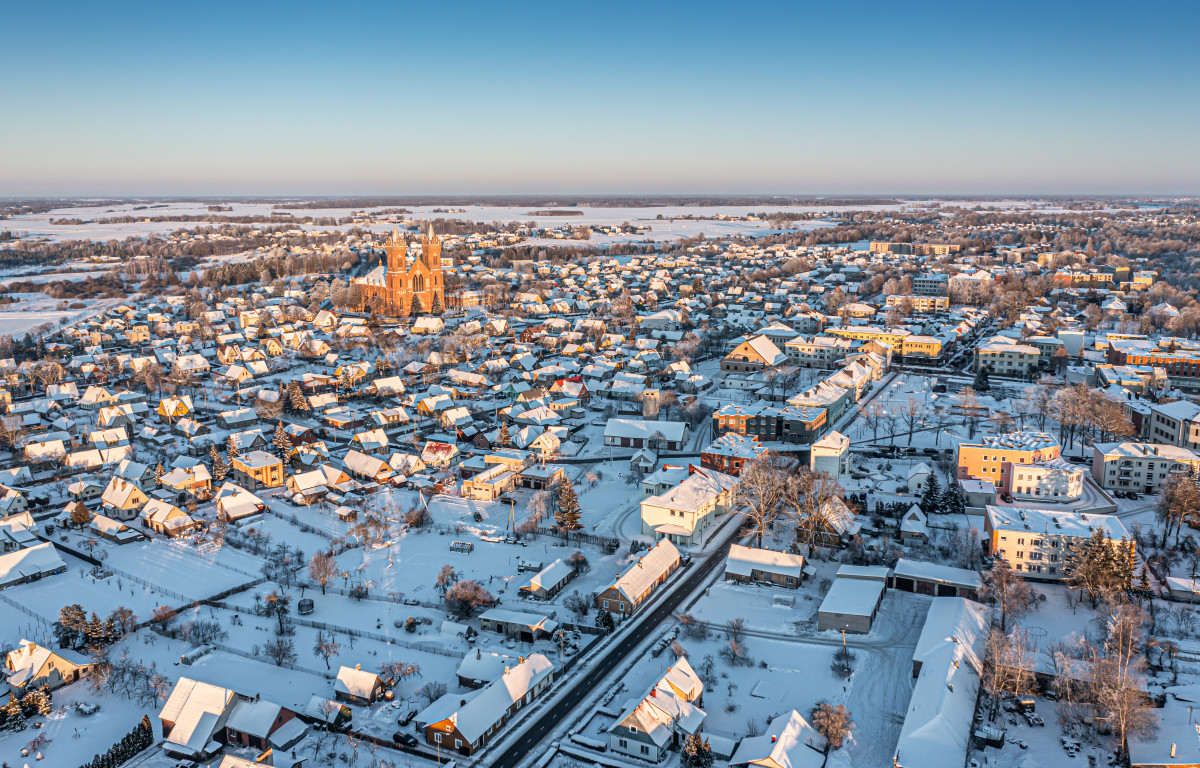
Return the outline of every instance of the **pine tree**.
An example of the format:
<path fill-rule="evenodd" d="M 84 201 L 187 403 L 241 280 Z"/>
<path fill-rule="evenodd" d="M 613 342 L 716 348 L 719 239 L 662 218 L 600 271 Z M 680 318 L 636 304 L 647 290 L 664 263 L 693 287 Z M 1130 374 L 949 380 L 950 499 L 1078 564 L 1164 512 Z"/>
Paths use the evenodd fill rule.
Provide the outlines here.
<path fill-rule="evenodd" d="M 444 311 L 440 297 L 435 291 L 431 306 L 430 313 L 435 316 L 441 316 Z"/>
<path fill-rule="evenodd" d="M 0 710 L 6 717 L 10 719 L 20 717 L 23 712 L 21 704 L 11 692 L 8 700 Z"/>
<path fill-rule="evenodd" d="M 414 317 L 423 313 L 424 309 L 419 296 L 415 292 L 412 297 L 412 300 L 410 308 L 410 316 Z"/>
<path fill-rule="evenodd" d="M 237 457 L 240 455 L 240 448 L 237 440 L 234 435 L 230 435 L 227 441 L 227 456 L 230 463 Z"/>
<path fill-rule="evenodd" d="M 88 648 L 97 648 L 102 647 L 108 644 L 108 633 L 104 623 L 95 612 L 92 612 L 86 631 Z"/>
<path fill-rule="evenodd" d="M 220 483 L 224 482 L 228 474 L 228 464 L 224 455 L 216 451 L 213 445 L 213 454 L 211 474 L 214 481 Z"/>
<path fill-rule="evenodd" d="M 698 731 L 685 738 L 680 758 L 680 765 L 684 768 L 709 768 L 713 765 L 714 759 L 710 744 L 706 738 L 702 739 Z"/>
<path fill-rule="evenodd" d="M 507 422 L 501 424 L 501 426 L 497 441 L 499 445 L 507 447 L 511 444 L 512 440 Z"/>
<path fill-rule="evenodd" d="M 389 358 L 381 356 L 376 360 L 376 372 L 381 375 L 386 375 L 390 374 L 392 370 L 392 366 Z"/>
<path fill-rule="evenodd" d="M 987 367 L 981 364 L 979 366 L 974 379 L 973 388 L 978 392 L 985 392 L 990 390 L 989 371 Z"/>
<path fill-rule="evenodd" d="M 288 393 L 288 401 L 293 411 L 298 412 L 306 412 L 310 410 L 308 402 L 298 382 L 293 381 L 289 384 Z"/>
<path fill-rule="evenodd" d="M 556 509 L 554 515 L 556 526 L 566 539 L 571 531 L 582 528 L 581 517 L 581 510 L 577 494 L 569 478 L 564 478 L 558 489 Z"/>
<path fill-rule="evenodd" d="M 293 448 L 290 436 L 285 429 L 282 422 L 278 422 L 273 439 L 273 446 L 276 450 L 277 454 L 282 458 L 286 458 L 290 455 Z"/>
<path fill-rule="evenodd" d="M 924 491 L 921 503 L 921 508 L 928 516 L 942 511 L 942 492 L 935 472 L 931 472 L 927 477 L 924 487 Z"/>
<path fill-rule="evenodd" d="M 155 480 L 157 484 L 161 485 L 162 479 L 166 473 L 161 461 L 157 465 L 154 471 Z"/>
<path fill-rule="evenodd" d="M 947 485 L 942 495 L 941 502 L 941 510 L 944 514 L 951 515 L 960 515 L 965 513 L 965 501 L 955 484 L 952 483 Z"/>

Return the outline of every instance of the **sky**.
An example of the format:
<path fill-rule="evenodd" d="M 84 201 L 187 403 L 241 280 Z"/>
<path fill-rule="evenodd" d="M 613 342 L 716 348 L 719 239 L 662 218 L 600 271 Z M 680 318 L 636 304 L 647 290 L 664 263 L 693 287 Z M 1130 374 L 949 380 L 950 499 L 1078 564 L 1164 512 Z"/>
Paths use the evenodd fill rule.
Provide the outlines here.
<path fill-rule="evenodd" d="M 173 2 L 69 3 L 40 0 L 4 4 L 0 74 L 0 196 L 543 194 L 1200 194 L 1200 2 L 829 2 L 823 3 L 587 2 Z"/>

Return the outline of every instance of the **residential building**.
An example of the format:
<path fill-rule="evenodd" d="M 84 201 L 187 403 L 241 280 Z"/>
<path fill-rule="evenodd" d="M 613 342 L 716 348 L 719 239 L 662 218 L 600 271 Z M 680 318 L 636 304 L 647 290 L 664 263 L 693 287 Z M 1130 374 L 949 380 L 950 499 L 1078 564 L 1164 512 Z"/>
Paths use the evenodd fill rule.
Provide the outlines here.
<path fill-rule="evenodd" d="M 234 457 L 230 465 L 234 479 L 241 485 L 250 490 L 256 490 L 266 488 L 274 488 L 283 485 L 285 480 L 282 459 L 263 451 L 252 451 L 246 454 Z"/>
<path fill-rule="evenodd" d="M 611 586 L 597 594 L 594 601 L 597 608 L 628 616 L 633 614 L 648 597 L 680 566 L 680 553 L 671 541 L 665 538 L 659 540 L 653 547 L 641 554 L 637 561 L 615 580 Z"/>
<path fill-rule="evenodd" d="M 1156 443 L 1116 442 L 1093 444 L 1092 477 L 1099 486 L 1107 490 L 1135 491 L 1141 493 L 1154 493 L 1173 472 L 1200 473 L 1200 455 L 1186 448 Z"/>
<path fill-rule="evenodd" d="M 1003 336 L 996 336 L 976 348 L 974 356 L 975 369 L 986 368 L 990 373 L 1006 376 L 1023 377 L 1031 375 L 1037 370 L 1040 354 L 1036 347 L 1026 344 L 1022 344 L 1011 338 Z"/>
<path fill-rule="evenodd" d="M 798 554 L 793 554 L 762 548 L 756 548 L 733 544 L 728 555 L 724 576 L 725 580 L 735 581 L 743 583 L 762 583 L 794 589 L 799 587 L 805 576 L 805 558 Z"/>
<path fill-rule="evenodd" d="M 1099 531 L 1112 546 L 1126 539 L 1133 545 L 1128 533 L 1120 519 L 1115 516 L 1076 512 L 1069 510 L 1056 510 L 989 506 L 985 508 L 984 534 L 989 556 L 998 556 L 1006 560 L 1014 570 L 1031 579 L 1055 581 L 1066 578 L 1063 568 L 1068 547 L 1092 536 L 1093 531 Z"/>
<path fill-rule="evenodd" d="M 693 546 L 701 543 L 718 516 L 730 510 L 737 481 L 734 476 L 693 466 L 690 476 L 674 488 L 661 495 L 641 499 L 642 535 L 653 535 L 657 539 L 665 538 L 678 545 Z"/>
<path fill-rule="evenodd" d="M 1023 470 L 1032 465 L 1059 459 L 1061 455 L 1061 446 L 1055 438 L 1048 433 L 1028 431 L 1001 435 L 983 436 L 979 443 L 960 443 L 958 449 L 956 477 L 960 480 L 974 479 L 991 481 L 999 492 L 1013 493 L 1014 472 L 1018 467 Z M 1038 489 L 1041 478 L 1022 478 L 1022 487 Z M 1056 488 L 1048 484 L 1043 489 L 1052 497 L 1055 490 L 1062 492 L 1062 487 Z M 1051 474 L 1047 482 L 1057 483 L 1062 478 Z"/>

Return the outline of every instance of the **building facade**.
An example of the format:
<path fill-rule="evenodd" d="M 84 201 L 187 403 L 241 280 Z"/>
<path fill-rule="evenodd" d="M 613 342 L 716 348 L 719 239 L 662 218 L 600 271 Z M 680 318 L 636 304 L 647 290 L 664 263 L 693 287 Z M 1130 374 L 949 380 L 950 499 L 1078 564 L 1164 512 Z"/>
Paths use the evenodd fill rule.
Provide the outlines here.
<path fill-rule="evenodd" d="M 387 261 L 356 281 L 362 288 L 364 309 L 393 317 L 403 317 L 430 311 L 437 307 L 444 307 L 444 290 L 441 257 L 441 240 L 433 233 L 431 224 L 427 234 L 420 238 L 421 254 L 409 259 L 407 243 L 396 227 L 383 247 Z M 413 313 L 415 299 L 418 311 Z"/>

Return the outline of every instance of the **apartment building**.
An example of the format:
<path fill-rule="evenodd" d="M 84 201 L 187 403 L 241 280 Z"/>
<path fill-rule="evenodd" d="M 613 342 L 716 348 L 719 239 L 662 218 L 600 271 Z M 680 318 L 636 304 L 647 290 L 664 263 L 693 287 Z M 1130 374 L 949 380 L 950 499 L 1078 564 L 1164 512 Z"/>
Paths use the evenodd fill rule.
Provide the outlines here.
<path fill-rule="evenodd" d="M 853 346 L 849 339 L 821 335 L 808 338 L 799 336 L 785 342 L 784 351 L 789 361 L 796 366 L 808 368 L 831 369 L 836 367 L 846 356 Z"/>
<path fill-rule="evenodd" d="M 263 451 L 256 450 L 234 458 L 231 463 L 231 469 L 235 482 L 250 490 L 279 487 L 284 484 L 285 479 L 282 459 Z"/>
<path fill-rule="evenodd" d="M 913 293 L 928 296 L 936 296 L 945 297 L 949 291 L 949 275 L 942 273 L 922 274 L 911 277 Z M 949 301 L 946 297 L 946 306 L 948 309 Z"/>
<path fill-rule="evenodd" d="M 890 295 L 885 298 L 885 306 L 901 308 L 907 305 L 914 313 L 929 313 L 948 310 L 950 305 L 949 297 L 942 295 Z"/>
<path fill-rule="evenodd" d="M 729 433 L 746 436 L 754 436 L 763 441 L 776 441 L 805 445 L 813 443 L 821 437 L 829 422 L 829 412 L 827 408 L 798 405 L 781 406 L 761 400 L 747 405 L 728 403 L 712 415 L 713 433 L 720 436 Z"/>
<path fill-rule="evenodd" d="M 1109 334 L 1107 338 L 1107 352 L 1108 362 L 1114 365 L 1133 365 L 1159 367 L 1163 369 L 1172 386 L 1189 393 L 1200 393 L 1200 344 L 1182 339 L 1160 339 L 1156 341 L 1140 337 L 1122 337 Z"/>
<path fill-rule="evenodd" d="M 1170 473 L 1177 471 L 1200 471 L 1200 455 L 1186 448 L 1163 444 L 1127 442 L 1099 443 L 1093 446 L 1092 476 L 1098 485 L 1108 490 L 1131 490 L 1141 493 L 1152 493 L 1165 482 Z"/>
<path fill-rule="evenodd" d="M 878 341 L 893 346 L 898 346 L 906 336 L 912 333 L 906 329 L 885 329 L 874 326 L 844 326 L 827 329 L 826 333 L 843 338 L 860 341 Z"/>
<path fill-rule="evenodd" d="M 911 335 L 904 338 L 901 344 L 901 354 L 906 361 L 931 361 L 940 359 L 943 351 L 942 341 L 932 336 L 922 335 Z"/>
<path fill-rule="evenodd" d="M 977 347 L 974 357 L 975 368 L 985 367 L 991 373 L 1009 376 L 1028 376 L 1037 370 L 1040 353 L 1036 347 L 1018 342 L 1008 337 L 996 336 Z"/>
<path fill-rule="evenodd" d="M 1151 441 L 1191 449 L 1200 448 L 1200 405 L 1186 400 L 1178 400 L 1172 402 L 1152 405 L 1149 435 Z"/>
<path fill-rule="evenodd" d="M 1124 539 L 1131 541 L 1128 532 L 1116 516 L 1056 510 L 987 506 L 985 511 L 984 532 L 989 555 L 1003 558 L 1014 571 L 1022 573 L 1027 579 L 1055 581 L 1065 578 L 1063 568 L 1068 547 L 1092 536 L 1093 531 L 1099 530 L 1114 546 Z"/>
<path fill-rule="evenodd" d="M 1026 430 L 1006 435 L 985 436 L 977 443 L 963 443 L 958 446 L 957 469 L 956 477 L 960 480 L 990 480 L 999 492 L 1012 494 L 1015 471 L 1019 468 L 1024 473 L 1035 465 L 1052 462 L 1061 458 L 1061 445 L 1051 434 Z M 1033 495 L 1030 490 L 1041 490 L 1036 496 L 1054 498 L 1054 491 L 1062 492 L 1061 478 L 1047 473 L 1044 477 L 1023 477 L 1020 483 L 1023 490 L 1022 495 Z M 1053 468 L 1057 465 L 1046 465 Z"/>

